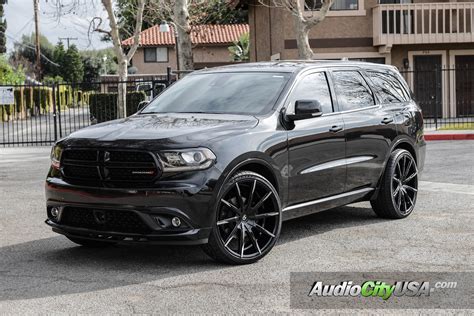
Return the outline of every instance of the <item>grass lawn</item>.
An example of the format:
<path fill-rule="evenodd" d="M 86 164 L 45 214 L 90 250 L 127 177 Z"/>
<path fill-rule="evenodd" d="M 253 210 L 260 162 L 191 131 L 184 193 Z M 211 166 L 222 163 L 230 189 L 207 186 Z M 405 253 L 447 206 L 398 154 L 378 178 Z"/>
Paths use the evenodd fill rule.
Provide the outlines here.
<path fill-rule="evenodd" d="M 437 130 L 474 130 L 474 122 L 464 122 L 462 123 L 453 123 L 444 125 Z"/>

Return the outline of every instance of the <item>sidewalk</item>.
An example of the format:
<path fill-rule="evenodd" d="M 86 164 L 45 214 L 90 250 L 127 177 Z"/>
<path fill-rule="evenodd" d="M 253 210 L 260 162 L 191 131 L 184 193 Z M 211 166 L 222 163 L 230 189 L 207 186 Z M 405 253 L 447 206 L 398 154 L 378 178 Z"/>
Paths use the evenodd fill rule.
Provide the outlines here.
<path fill-rule="evenodd" d="M 429 141 L 440 140 L 474 140 L 474 130 L 435 130 L 429 129 L 431 130 L 425 130 L 424 136 L 425 140 Z"/>

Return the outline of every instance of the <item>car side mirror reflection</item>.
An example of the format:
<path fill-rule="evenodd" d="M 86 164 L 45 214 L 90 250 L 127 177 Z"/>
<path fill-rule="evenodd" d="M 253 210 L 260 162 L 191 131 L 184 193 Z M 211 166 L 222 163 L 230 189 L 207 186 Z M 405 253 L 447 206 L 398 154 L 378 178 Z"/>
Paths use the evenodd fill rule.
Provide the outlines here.
<path fill-rule="evenodd" d="M 323 114 L 321 105 L 319 101 L 315 100 L 297 100 L 295 103 L 295 110 L 294 114 L 288 114 L 286 115 L 288 119 L 294 121 L 317 117 L 321 116 Z"/>
<path fill-rule="evenodd" d="M 149 101 L 142 101 L 138 104 L 137 108 L 137 112 L 142 110 L 144 108 L 149 104 Z"/>

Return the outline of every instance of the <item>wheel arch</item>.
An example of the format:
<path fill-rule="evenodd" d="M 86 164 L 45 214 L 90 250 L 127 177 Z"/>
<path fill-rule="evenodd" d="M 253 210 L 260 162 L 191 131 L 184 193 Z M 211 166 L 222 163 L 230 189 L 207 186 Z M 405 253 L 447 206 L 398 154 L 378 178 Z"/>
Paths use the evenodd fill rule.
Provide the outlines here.
<path fill-rule="evenodd" d="M 267 179 L 274 187 L 281 198 L 284 193 L 284 185 L 281 174 L 279 173 L 279 169 L 272 159 L 261 153 L 248 153 L 236 158 L 227 166 L 218 182 L 219 189 L 223 187 L 221 186 L 231 177 L 238 172 L 243 171 L 251 171 L 261 175 Z M 220 189 L 219 190 L 218 196 L 220 192 Z"/>
<path fill-rule="evenodd" d="M 417 163 L 418 161 L 418 159 L 416 151 L 413 145 L 407 141 L 406 140 L 402 140 L 400 141 L 392 147 L 392 149 L 390 152 L 390 154 L 397 149 L 404 149 L 408 151 L 414 158 Z"/>
<path fill-rule="evenodd" d="M 281 181 L 278 176 L 275 168 L 270 161 L 267 161 L 267 159 L 260 157 L 254 157 L 252 158 L 246 158 L 240 161 L 237 158 L 237 162 L 232 163 L 228 171 L 226 176 L 226 180 L 231 177 L 238 172 L 243 171 L 251 171 L 261 175 L 267 179 L 275 188 L 280 195 L 281 189 Z"/>
<path fill-rule="evenodd" d="M 377 198 L 378 195 L 380 190 L 381 182 L 385 173 L 385 171 L 388 161 L 389 160 L 391 155 L 395 150 L 400 149 L 408 150 L 418 164 L 418 160 L 416 151 L 414 146 L 408 139 L 404 138 L 400 138 L 392 143 L 392 145 L 389 150 L 385 159 L 382 171 L 379 177 L 379 179 L 377 183 L 377 186 L 375 191 L 370 198 L 371 200 Z"/>

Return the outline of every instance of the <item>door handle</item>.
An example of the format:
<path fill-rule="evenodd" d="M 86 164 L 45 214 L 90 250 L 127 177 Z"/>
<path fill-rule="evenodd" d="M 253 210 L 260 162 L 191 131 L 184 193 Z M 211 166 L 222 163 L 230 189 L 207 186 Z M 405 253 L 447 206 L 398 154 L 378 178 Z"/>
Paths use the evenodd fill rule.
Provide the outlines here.
<path fill-rule="evenodd" d="M 330 132 L 334 132 L 335 133 L 340 131 L 343 130 L 343 126 L 339 125 L 336 125 L 332 126 L 329 130 Z"/>
<path fill-rule="evenodd" d="M 393 122 L 393 118 L 387 117 L 385 118 L 381 121 L 381 123 L 386 124 L 392 123 Z"/>

